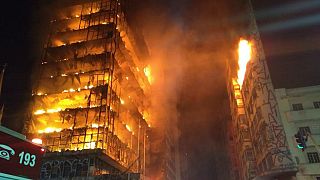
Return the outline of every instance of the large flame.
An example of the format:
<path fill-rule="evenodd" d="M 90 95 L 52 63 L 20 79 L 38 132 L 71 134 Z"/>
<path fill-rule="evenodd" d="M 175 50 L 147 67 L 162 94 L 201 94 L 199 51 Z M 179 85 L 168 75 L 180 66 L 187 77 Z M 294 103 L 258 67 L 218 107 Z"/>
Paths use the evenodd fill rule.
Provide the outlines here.
<path fill-rule="evenodd" d="M 251 45 L 248 40 L 240 39 L 238 50 L 238 63 L 239 67 L 238 74 L 238 82 L 241 89 L 244 79 L 244 75 L 245 77 L 247 63 L 250 61 L 251 57 Z"/>

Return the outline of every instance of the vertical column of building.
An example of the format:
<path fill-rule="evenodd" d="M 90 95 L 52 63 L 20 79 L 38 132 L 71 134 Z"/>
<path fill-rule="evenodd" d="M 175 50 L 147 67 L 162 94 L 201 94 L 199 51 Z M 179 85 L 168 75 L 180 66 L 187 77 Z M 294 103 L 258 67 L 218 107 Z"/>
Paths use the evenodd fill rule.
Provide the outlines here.
<path fill-rule="evenodd" d="M 252 56 L 252 60 L 247 64 L 247 68 L 242 88 L 242 92 L 244 100 L 245 109 L 248 117 L 250 130 L 253 143 L 253 148 L 256 160 L 257 170 L 257 175 L 260 176 L 271 175 L 277 172 L 286 172 L 294 170 L 294 165 L 291 156 L 289 152 L 284 130 L 279 120 L 278 115 L 277 103 L 275 98 L 274 91 L 264 53 L 259 33 L 253 11 L 251 3 L 249 3 L 248 13 L 250 21 L 249 31 L 252 33 L 249 36 L 253 47 Z"/>
<path fill-rule="evenodd" d="M 244 108 L 244 104 L 241 91 L 240 86 L 235 78 L 232 78 L 232 71 L 229 65 L 228 80 L 229 78 L 228 85 L 228 90 L 230 106 L 231 114 L 231 121 L 229 127 L 229 135 L 231 139 L 231 148 L 230 146 L 232 164 L 234 176 L 235 179 L 251 179 L 255 177 L 255 168 L 254 157 L 252 149 L 252 142 L 248 122 Z"/>
<path fill-rule="evenodd" d="M 146 174 L 147 154 L 149 143 L 148 133 L 151 126 L 149 116 L 149 103 L 148 98 L 150 87 L 150 68 L 144 61 L 141 54 L 144 53 L 148 54 L 148 52 L 143 52 L 140 47 L 144 46 L 143 42 L 139 42 L 137 39 L 138 33 L 132 30 L 133 28 L 128 25 L 125 14 L 122 12 L 117 14 L 118 23 L 116 28 L 120 36 L 118 50 L 115 55 L 116 57 L 116 71 L 115 73 L 118 79 L 119 86 L 121 87 L 121 104 L 119 116 L 118 127 L 124 125 L 129 133 L 130 131 L 130 143 L 128 144 L 133 150 L 135 154 L 134 166 L 131 167 L 145 176 Z"/>

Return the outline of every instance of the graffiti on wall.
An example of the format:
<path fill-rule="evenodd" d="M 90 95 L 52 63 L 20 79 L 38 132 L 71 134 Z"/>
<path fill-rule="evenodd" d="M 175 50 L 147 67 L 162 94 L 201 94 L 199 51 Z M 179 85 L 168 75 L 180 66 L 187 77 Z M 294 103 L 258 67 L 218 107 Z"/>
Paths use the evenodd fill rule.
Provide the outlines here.
<path fill-rule="evenodd" d="M 82 176 L 88 176 L 89 170 L 89 158 L 85 158 L 83 159 L 78 159 L 58 160 L 53 160 L 44 162 L 42 165 L 40 173 L 40 179 L 46 179 L 65 178 L 69 178 Z"/>

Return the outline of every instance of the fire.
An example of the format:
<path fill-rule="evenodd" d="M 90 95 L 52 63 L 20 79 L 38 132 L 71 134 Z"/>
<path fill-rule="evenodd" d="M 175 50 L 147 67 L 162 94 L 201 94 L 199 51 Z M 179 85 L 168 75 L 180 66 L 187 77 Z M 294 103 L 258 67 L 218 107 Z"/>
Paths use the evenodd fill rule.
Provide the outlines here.
<path fill-rule="evenodd" d="M 58 109 L 49 109 L 48 108 L 47 113 L 54 113 L 59 112 L 63 109 L 60 108 L 56 108 Z"/>
<path fill-rule="evenodd" d="M 144 69 L 144 73 L 147 78 L 149 83 L 152 84 L 153 80 L 152 74 L 150 73 L 152 73 L 150 65 L 146 66 Z"/>
<path fill-rule="evenodd" d="M 32 139 L 32 141 L 33 143 L 41 145 L 42 143 L 42 139 L 36 138 Z"/>
<path fill-rule="evenodd" d="M 46 111 L 42 109 L 38 110 L 33 113 L 36 115 L 44 114 Z"/>
<path fill-rule="evenodd" d="M 129 125 L 125 125 L 128 131 L 131 132 L 131 129 Z"/>
<path fill-rule="evenodd" d="M 251 57 L 251 45 L 248 40 L 240 39 L 238 50 L 238 63 L 239 67 L 238 74 L 238 82 L 241 89 L 244 79 L 244 75 L 245 77 L 247 63 L 250 61 Z"/>
<path fill-rule="evenodd" d="M 98 124 L 94 123 L 92 124 L 92 128 L 98 128 L 100 126 Z"/>
<path fill-rule="evenodd" d="M 120 101 L 122 105 L 126 103 L 125 102 L 124 100 L 120 98 Z"/>
<path fill-rule="evenodd" d="M 41 109 L 35 111 L 34 114 L 36 115 L 40 115 L 46 113 L 54 113 L 62 111 L 62 109 L 60 108 L 56 108 L 58 109 L 49 109 L 45 110 Z"/>
<path fill-rule="evenodd" d="M 38 130 L 38 133 L 43 134 L 41 133 L 46 133 L 59 132 L 63 129 L 60 128 L 48 127 L 43 130 Z"/>

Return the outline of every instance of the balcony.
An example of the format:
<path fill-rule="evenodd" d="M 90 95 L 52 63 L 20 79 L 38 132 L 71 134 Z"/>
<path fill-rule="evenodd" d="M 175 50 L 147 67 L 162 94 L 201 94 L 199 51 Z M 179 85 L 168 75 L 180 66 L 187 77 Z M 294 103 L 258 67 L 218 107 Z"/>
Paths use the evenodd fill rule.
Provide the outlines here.
<path fill-rule="evenodd" d="M 286 112 L 286 115 L 288 119 L 288 121 L 294 121 L 311 120 L 320 119 L 320 109 L 305 109 L 307 110 L 293 111 Z"/>

